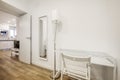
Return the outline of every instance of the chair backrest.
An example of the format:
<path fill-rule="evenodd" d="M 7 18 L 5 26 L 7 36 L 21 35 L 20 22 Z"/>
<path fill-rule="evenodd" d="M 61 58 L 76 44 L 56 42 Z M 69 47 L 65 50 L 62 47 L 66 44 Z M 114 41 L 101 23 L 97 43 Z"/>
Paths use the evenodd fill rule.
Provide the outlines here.
<path fill-rule="evenodd" d="M 62 53 L 62 57 L 63 65 L 64 68 L 68 75 L 69 73 L 74 75 L 75 73 L 77 77 L 78 75 L 79 77 L 79 75 L 86 79 L 88 76 L 89 78 L 90 68 L 89 69 L 91 58 L 89 57 L 81 57 L 83 56 L 79 57 L 81 56 L 77 57 L 68 55 Z"/>

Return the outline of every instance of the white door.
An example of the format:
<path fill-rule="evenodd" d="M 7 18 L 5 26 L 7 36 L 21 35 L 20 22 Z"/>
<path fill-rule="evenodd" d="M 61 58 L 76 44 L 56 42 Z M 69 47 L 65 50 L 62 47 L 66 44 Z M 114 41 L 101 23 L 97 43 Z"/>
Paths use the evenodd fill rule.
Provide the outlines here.
<path fill-rule="evenodd" d="M 30 31 L 31 27 L 31 15 L 27 14 L 24 15 L 19 17 L 19 21 L 18 34 L 18 38 L 20 41 L 20 54 L 19 58 L 21 62 L 22 60 L 22 62 L 30 64 L 31 62 L 31 55 L 32 57 L 31 52 L 31 31 L 30 33 L 31 29 Z"/>

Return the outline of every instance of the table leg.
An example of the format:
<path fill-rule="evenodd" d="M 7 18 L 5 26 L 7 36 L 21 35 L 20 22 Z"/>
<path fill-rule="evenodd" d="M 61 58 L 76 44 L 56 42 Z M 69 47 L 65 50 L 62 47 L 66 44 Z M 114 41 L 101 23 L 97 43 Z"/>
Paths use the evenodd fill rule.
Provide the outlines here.
<path fill-rule="evenodd" d="M 113 70 L 113 80 L 117 80 L 117 75 L 116 77 L 117 71 L 117 67 L 115 66 Z"/>

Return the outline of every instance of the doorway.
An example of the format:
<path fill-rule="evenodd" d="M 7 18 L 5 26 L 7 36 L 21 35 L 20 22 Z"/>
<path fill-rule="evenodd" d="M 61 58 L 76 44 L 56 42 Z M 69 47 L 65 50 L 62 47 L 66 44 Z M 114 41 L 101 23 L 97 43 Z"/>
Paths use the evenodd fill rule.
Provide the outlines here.
<path fill-rule="evenodd" d="M 15 32 L 15 28 L 12 27 L 10 31 L 11 33 L 11 37 L 15 38 L 20 41 L 20 45 L 19 56 L 19 60 L 25 63 L 31 64 L 32 62 L 32 16 L 26 13 L 26 12 L 16 8 L 10 5 L 5 3 L 6 2 L 0 1 L 0 11 L 13 15 L 17 17 L 18 18 L 16 22 L 17 24 L 16 23 L 17 28 L 16 26 L 16 31 Z M 16 32 L 17 30 L 17 38 L 16 36 Z M 14 38 L 13 40 L 15 40 Z"/>

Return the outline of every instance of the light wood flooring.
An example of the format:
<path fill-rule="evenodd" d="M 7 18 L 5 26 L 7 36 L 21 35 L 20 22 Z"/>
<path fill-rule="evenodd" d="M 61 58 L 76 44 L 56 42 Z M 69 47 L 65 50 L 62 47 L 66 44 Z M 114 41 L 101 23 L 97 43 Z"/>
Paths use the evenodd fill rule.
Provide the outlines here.
<path fill-rule="evenodd" d="M 38 67 L 33 65 L 26 64 L 21 62 L 15 58 L 11 58 L 10 55 L 10 51 L 0 51 L 0 80 L 53 80 L 49 77 L 51 72 L 52 71 L 47 70 L 43 68 Z M 71 80 L 68 78 L 64 78 L 64 80 Z"/>

